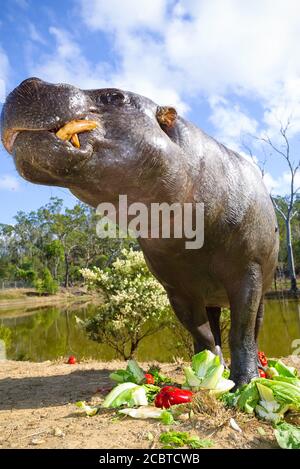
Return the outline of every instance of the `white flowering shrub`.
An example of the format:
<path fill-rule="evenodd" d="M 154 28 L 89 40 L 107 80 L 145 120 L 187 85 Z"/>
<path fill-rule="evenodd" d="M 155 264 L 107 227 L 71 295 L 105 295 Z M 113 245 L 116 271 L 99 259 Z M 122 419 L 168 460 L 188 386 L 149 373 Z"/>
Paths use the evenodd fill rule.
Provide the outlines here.
<path fill-rule="evenodd" d="M 81 273 L 90 288 L 100 289 L 104 295 L 104 302 L 99 308 L 99 312 L 96 316 L 85 321 L 85 328 L 90 338 L 101 343 L 106 343 L 116 350 L 121 357 L 127 359 L 133 355 L 142 339 L 169 325 L 174 321 L 173 316 L 165 290 L 151 274 L 146 264 L 142 252 L 123 249 L 121 258 L 117 258 L 108 268 L 102 270 L 98 268 L 88 269 L 82 269 Z"/>

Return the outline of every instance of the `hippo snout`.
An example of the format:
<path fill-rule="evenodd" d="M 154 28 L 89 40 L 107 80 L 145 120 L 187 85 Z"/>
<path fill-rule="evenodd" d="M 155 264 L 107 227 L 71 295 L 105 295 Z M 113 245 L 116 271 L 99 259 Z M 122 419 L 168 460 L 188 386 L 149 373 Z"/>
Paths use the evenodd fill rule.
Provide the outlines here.
<path fill-rule="evenodd" d="M 88 96 L 82 91 L 70 85 L 56 85 L 45 82 L 37 78 L 33 77 L 25 80 L 9 94 L 2 111 L 1 120 L 1 135 L 3 144 L 9 153 L 12 153 L 15 140 L 18 134 L 23 131 L 54 130 L 59 128 L 72 119 L 78 119 L 92 111 L 93 106 Z"/>

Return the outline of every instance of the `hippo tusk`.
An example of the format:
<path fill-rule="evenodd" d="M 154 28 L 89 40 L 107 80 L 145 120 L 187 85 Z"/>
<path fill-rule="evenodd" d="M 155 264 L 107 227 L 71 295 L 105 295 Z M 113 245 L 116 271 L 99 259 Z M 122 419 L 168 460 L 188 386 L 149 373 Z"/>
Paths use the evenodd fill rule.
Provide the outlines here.
<path fill-rule="evenodd" d="M 94 129 L 98 126 L 97 122 L 89 120 L 74 120 L 69 122 L 62 127 L 56 132 L 56 136 L 62 140 L 66 141 L 70 141 L 75 147 L 80 148 L 80 142 L 78 137 L 78 133 L 81 133 L 86 131 L 90 131 Z"/>

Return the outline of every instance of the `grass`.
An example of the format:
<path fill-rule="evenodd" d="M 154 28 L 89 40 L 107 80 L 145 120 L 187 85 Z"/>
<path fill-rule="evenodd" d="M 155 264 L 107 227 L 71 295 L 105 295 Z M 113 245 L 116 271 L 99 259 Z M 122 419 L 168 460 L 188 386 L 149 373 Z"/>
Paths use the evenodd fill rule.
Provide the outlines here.
<path fill-rule="evenodd" d="M 5 290 L 0 290 L 0 301 L 9 300 L 17 300 L 24 299 L 28 296 L 26 294 L 27 290 L 25 289 L 9 289 Z"/>

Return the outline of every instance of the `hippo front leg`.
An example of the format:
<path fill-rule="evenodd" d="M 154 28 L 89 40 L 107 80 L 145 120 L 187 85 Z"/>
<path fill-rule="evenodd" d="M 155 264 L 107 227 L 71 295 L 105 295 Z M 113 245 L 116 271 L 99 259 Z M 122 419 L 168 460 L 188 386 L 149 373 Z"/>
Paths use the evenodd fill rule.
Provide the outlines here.
<path fill-rule="evenodd" d="M 237 388 L 247 383 L 253 378 L 258 376 L 257 359 L 257 347 L 255 334 L 257 315 L 262 295 L 262 276 L 260 266 L 255 264 L 250 266 L 245 274 L 237 281 L 232 283 L 230 290 L 228 294 L 230 302 L 231 314 L 230 345 L 231 357 L 231 370 L 230 377 L 235 383 Z"/>

